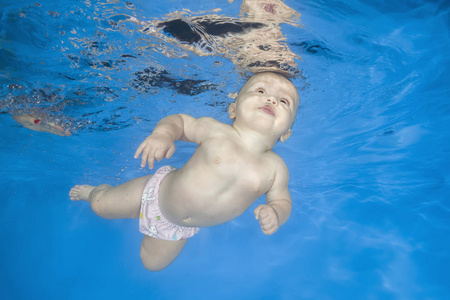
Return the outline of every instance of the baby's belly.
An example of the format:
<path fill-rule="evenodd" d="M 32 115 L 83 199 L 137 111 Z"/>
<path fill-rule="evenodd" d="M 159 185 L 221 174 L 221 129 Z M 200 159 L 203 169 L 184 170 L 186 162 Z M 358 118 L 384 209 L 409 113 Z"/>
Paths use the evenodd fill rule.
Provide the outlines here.
<path fill-rule="evenodd" d="M 242 214 L 261 194 L 251 191 L 247 188 L 240 187 L 242 183 L 238 185 L 236 182 L 223 182 L 223 180 L 202 180 L 199 177 L 195 183 L 185 179 L 185 176 L 178 176 L 177 171 L 169 174 L 164 180 L 159 193 L 159 202 L 162 214 L 173 223 L 182 226 L 208 227 L 217 225 L 231 220 Z"/>
<path fill-rule="evenodd" d="M 165 203 L 161 209 L 163 215 L 173 223 L 181 226 L 192 227 L 210 227 L 230 221 L 243 213 L 248 207 L 239 210 L 235 209 L 231 210 L 230 206 L 226 206 L 215 203 L 212 201 L 202 203 L 202 201 L 197 201 L 196 203 L 192 203 L 183 207 L 181 206 L 173 206 L 173 203 Z"/>

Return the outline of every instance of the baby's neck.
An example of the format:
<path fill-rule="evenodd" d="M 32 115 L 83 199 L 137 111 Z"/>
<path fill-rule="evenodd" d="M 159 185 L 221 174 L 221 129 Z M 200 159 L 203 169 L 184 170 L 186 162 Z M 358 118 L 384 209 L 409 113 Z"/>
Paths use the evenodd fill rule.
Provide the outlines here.
<path fill-rule="evenodd" d="M 277 141 L 272 137 L 253 131 L 241 128 L 234 124 L 232 126 L 236 131 L 242 143 L 242 145 L 251 151 L 262 153 L 272 149 L 275 145 Z"/>

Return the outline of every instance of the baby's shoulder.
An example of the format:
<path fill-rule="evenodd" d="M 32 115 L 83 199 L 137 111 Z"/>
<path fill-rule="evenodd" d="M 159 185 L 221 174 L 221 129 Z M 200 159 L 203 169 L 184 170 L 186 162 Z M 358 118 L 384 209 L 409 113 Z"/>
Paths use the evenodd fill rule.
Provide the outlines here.
<path fill-rule="evenodd" d="M 286 173 L 288 170 L 287 166 L 284 160 L 277 154 L 271 150 L 267 152 L 267 158 L 277 173 L 280 172 Z"/>
<path fill-rule="evenodd" d="M 192 141 L 198 144 L 203 143 L 207 139 L 214 137 L 220 137 L 220 134 L 227 130 L 227 125 L 213 118 L 209 117 L 205 117 L 195 118 L 187 116 L 187 117 L 183 116 L 184 122 L 184 132 L 187 140 Z"/>
<path fill-rule="evenodd" d="M 197 119 L 198 124 L 203 125 L 207 125 L 218 126 L 225 125 L 225 124 L 211 117 L 201 117 Z"/>
<path fill-rule="evenodd" d="M 219 136 L 223 133 L 225 133 L 229 131 L 233 131 L 231 126 L 227 124 L 217 120 L 211 117 L 202 117 L 197 119 L 197 126 L 208 132 L 213 135 L 215 135 L 219 134 Z"/>

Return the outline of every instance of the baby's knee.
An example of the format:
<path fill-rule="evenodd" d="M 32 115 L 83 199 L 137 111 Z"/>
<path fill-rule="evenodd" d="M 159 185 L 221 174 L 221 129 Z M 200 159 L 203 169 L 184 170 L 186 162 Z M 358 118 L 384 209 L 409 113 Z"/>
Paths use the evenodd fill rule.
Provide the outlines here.
<path fill-rule="evenodd" d="M 165 265 L 150 255 L 145 251 L 144 247 L 141 246 L 140 253 L 140 257 L 143 265 L 147 270 L 155 272 L 164 270 L 169 264 Z"/>
<path fill-rule="evenodd" d="M 97 186 L 95 189 L 90 192 L 89 199 L 91 206 L 92 210 L 97 214 L 101 216 L 107 211 L 107 206 L 106 208 L 107 202 L 104 198 L 105 198 L 105 194 L 108 188 L 112 187 L 110 186 L 105 184 L 103 185 Z"/>

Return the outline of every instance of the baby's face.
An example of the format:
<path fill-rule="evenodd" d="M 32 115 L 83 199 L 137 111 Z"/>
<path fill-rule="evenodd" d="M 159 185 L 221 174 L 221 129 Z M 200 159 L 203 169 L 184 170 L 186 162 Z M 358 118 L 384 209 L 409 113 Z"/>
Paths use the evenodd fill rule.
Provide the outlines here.
<path fill-rule="evenodd" d="M 294 85 L 288 80 L 282 76 L 275 73 L 266 72 L 257 74 L 248 81 L 240 91 L 235 103 L 235 115 L 236 121 L 243 122 L 243 121 L 255 124 L 269 128 L 269 132 L 279 135 L 278 138 L 289 131 L 295 120 L 299 104 L 299 95 Z M 229 117 L 233 118 L 231 113 Z"/>

